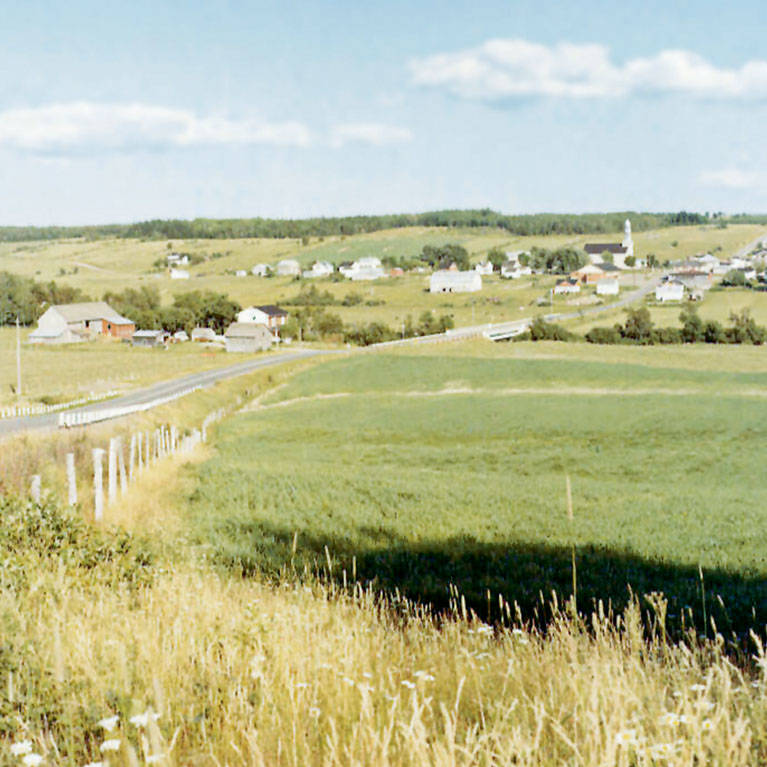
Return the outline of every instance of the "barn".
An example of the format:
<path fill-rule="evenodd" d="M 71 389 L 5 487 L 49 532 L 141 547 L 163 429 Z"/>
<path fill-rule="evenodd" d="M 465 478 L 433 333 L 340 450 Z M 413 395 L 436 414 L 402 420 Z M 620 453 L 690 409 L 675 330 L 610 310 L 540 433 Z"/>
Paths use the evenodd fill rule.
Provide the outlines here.
<path fill-rule="evenodd" d="M 263 324 L 237 322 L 231 324 L 227 329 L 225 335 L 226 352 L 247 353 L 253 353 L 269 349 L 276 339 L 271 331 Z"/>
<path fill-rule="evenodd" d="M 465 271 L 465 272 L 446 270 L 441 270 L 433 273 L 430 279 L 430 293 L 436 293 L 445 292 L 449 293 L 456 292 L 475 292 L 482 290 L 482 279 L 480 274 L 476 271 Z"/>
<path fill-rule="evenodd" d="M 135 325 L 133 321 L 120 315 L 104 301 L 50 306 L 38 320 L 38 326 L 28 337 L 29 343 L 39 343 L 54 344 L 80 342 L 95 339 L 98 335 L 122 339 L 130 339 L 135 331 Z"/>

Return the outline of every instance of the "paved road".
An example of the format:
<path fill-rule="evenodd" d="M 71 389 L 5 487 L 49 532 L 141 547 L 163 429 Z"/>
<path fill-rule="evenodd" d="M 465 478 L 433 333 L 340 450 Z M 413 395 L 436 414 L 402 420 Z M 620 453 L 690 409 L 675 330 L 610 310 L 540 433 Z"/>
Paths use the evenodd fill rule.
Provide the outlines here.
<path fill-rule="evenodd" d="M 225 367 L 187 375 L 176 379 L 159 383 L 123 396 L 77 408 L 68 412 L 87 411 L 96 411 L 109 408 L 139 404 L 177 393 L 192 387 L 207 387 L 219 381 L 225 380 L 252 372 L 261 368 L 282 364 L 332 352 L 321 350 L 303 349 L 250 360 Z M 31 416 L 0 420 L 0 437 L 21 431 L 57 428 L 58 422 L 58 412 L 44 415 Z"/>
<path fill-rule="evenodd" d="M 763 242 L 767 245 L 767 232 L 758 237 L 750 243 L 739 250 L 734 256 L 741 257 L 745 257 L 755 249 L 759 244 Z"/>

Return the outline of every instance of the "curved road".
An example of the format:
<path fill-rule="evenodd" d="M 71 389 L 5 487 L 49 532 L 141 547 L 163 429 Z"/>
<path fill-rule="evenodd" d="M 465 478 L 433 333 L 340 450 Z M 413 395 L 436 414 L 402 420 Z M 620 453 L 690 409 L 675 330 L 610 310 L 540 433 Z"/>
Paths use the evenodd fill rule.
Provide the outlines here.
<path fill-rule="evenodd" d="M 139 404 L 181 392 L 192 387 L 206 388 L 218 382 L 256 371 L 263 368 L 333 352 L 329 351 L 304 349 L 272 356 L 254 359 L 225 367 L 187 375 L 179 378 L 161 382 L 125 395 L 74 409 L 66 412 L 91 412 L 116 407 Z M 57 428 L 59 413 L 50 413 L 43 415 L 27 416 L 0 420 L 0 437 L 21 431 Z"/>

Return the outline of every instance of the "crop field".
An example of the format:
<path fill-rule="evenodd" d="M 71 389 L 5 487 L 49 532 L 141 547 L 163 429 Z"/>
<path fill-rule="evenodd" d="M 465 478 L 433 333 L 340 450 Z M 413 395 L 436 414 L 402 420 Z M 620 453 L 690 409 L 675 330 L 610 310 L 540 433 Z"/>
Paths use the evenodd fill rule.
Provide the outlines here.
<path fill-rule="evenodd" d="M 701 567 L 707 611 L 722 631 L 739 633 L 767 621 L 767 572 L 763 552 L 767 491 L 761 479 L 767 411 L 767 373 L 700 370 L 603 361 L 432 356 L 367 355 L 324 365 L 303 373 L 252 411 L 222 426 L 217 456 L 205 465 L 191 504 L 193 523 L 201 540 L 213 547 L 221 561 L 238 571 L 276 573 L 289 562 L 312 566 L 332 556 L 337 575 L 344 571 L 385 590 L 445 608 L 451 583 L 484 618 L 497 617 L 498 595 L 521 606 L 525 617 L 539 616 L 553 591 L 562 600 L 571 594 L 570 545 L 576 545 L 579 603 L 588 611 L 600 600 L 622 607 L 632 593 L 664 592 L 670 599 L 669 616 L 677 628 L 693 619 L 702 625 Z M 574 521 L 568 521 L 565 497 L 566 475 L 572 479 Z"/>

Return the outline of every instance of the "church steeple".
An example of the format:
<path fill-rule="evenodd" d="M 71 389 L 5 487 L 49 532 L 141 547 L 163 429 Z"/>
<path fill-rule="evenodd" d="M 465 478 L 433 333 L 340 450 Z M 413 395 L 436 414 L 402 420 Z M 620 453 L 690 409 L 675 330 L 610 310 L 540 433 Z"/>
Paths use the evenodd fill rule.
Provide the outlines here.
<path fill-rule="evenodd" d="M 631 230 L 631 224 L 629 219 L 627 218 L 624 224 L 624 238 L 622 242 L 622 246 L 626 249 L 626 255 L 633 255 L 634 247 Z"/>

